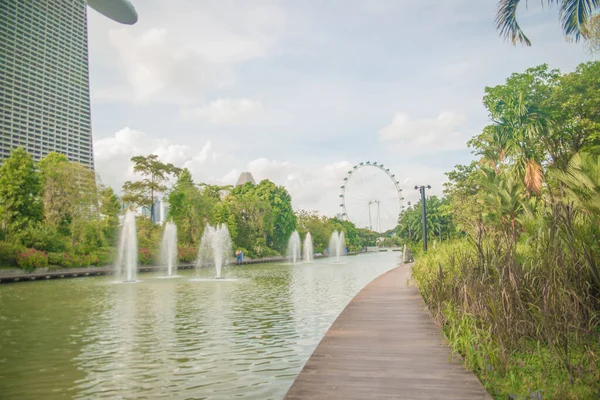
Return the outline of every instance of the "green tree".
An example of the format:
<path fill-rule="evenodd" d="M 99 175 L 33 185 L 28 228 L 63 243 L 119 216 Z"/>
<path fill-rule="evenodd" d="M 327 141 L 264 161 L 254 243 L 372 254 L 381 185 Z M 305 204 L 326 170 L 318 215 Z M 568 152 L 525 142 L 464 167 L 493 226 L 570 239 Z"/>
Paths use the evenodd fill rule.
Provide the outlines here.
<path fill-rule="evenodd" d="M 10 156 L 4 160 L 2 167 L 0 167 L 0 219 L 3 229 L 10 233 L 15 233 L 40 221 L 42 217 L 42 210 L 40 198 L 40 179 L 35 169 L 35 165 L 32 157 L 22 148 L 18 148 L 11 151 Z"/>
<path fill-rule="evenodd" d="M 268 232 L 266 239 L 269 246 L 282 253 L 287 247 L 288 239 L 294 230 L 296 230 L 297 220 L 292 208 L 291 197 L 284 186 L 277 186 L 272 182 L 268 180 L 262 180 L 259 184 L 254 187 L 254 192 L 257 197 L 269 203 L 273 219 L 273 228 L 272 232 Z"/>
<path fill-rule="evenodd" d="M 105 187 L 100 192 L 100 212 L 103 218 L 104 225 L 103 228 L 104 235 L 106 239 L 111 245 L 115 245 L 118 237 L 119 221 L 118 217 L 121 210 L 121 205 L 118 197 L 111 187 Z"/>
<path fill-rule="evenodd" d="M 548 5 L 556 3 L 559 10 L 559 15 L 562 26 L 563 33 L 568 40 L 573 40 L 577 42 L 582 38 L 587 39 L 592 32 L 588 26 L 588 23 L 600 6 L 600 0 L 545 0 Z M 521 28 L 517 20 L 517 9 L 521 1 L 519 0 L 499 0 L 496 18 L 497 29 L 504 38 L 509 40 L 514 44 L 519 42 L 530 47 L 531 43 Z"/>
<path fill-rule="evenodd" d="M 195 184 L 188 169 L 183 169 L 179 175 L 177 181 L 169 193 L 168 197 L 169 209 L 169 213 L 168 218 L 176 224 L 178 229 L 178 240 L 182 243 L 196 245 L 205 226 L 206 220 L 202 211 L 202 205 L 201 192 Z"/>
<path fill-rule="evenodd" d="M 44 219 L 46 224 L 54 227 L 63 235 L 70 236 L 73 244 L 81 237 L 85 235 L 86 224 L 93 220 L 98 220 L 98 195 L 94 172 L 78 163 L 71 162 L 62 154 L 52 152 L 39 161 L 38 165 L 42 179 L 42 186 L 44 210 Z"/>
<path fill-rule="evenodd" d="M 140 181 L 128 181 L 124 183 L 123 188 L 124 195 L 122 200 L 139 206 L 146 207 L 150 210 L 151 216 L 151 220 L 155 222 L 154 212 L 154 208 L 158 195 L 165 192 L 167 189 L 166 183 L 170 176 L 178 176 L 182 169 L 175 167 L 173 164 L 160 162 L 157 155 L 152 154 L 148 156 L 135 156 L 130 159 L 134 164 L 134 172 L 141 174 L 144 178 Z"/>

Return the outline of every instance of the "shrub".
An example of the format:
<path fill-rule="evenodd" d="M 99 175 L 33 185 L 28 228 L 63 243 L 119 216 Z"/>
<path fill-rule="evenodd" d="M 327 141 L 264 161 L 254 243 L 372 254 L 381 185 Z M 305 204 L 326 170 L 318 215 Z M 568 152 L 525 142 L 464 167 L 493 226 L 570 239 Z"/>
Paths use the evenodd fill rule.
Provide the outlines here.
<path fill-rule="evenodd" d="M 21 246 L 13 243 L 7 242 L 0 242 L 0 265 L 17 266 L 18 255 L 25 249 Z"/>
<path fill-rule="evenodd" d="M 19 254 L 17 262 L 20 268 L 27 272 L 31 272 L 38 268 L 48 267 L 48 256 L 45 252 L 30 248 L 29 248 Z"/>
<path fill-rule="evenodd" d="M 50 265 L 59 266 L 63 266 L 64 260 L 64 253 L 60 252 L 49 252 L 48 255 L 48 264 Z"/>
<path fill-rule="evenodd" d="M 63 252 L 67 250 L 67 242 L 56 229 L 50 226 L 45 226 L 41 225 L 36 227 L 31 227 L 23 231 L 19 236 L 21 243 L 26 247 L 48 252 Z"/>
<path fill-rule="evenodd" d="M 114 262 L 116 257 L 116 249 L 113 247 L 106 247 L 98 249 L 95 253 L 97 257 L 97 264 L 93 264 L 99 266 L 108 265 Z"/>
<path fill-rule="evenodd" d="M 138 251 L 138 260 L 141 265 L 149 265 L 154 261 L 154 257 L 151 251 L 147 248 L 139 248 Z"/>
<path fill-rule="evenodd" d="M 190 246 L 179 246 L 178 249 L 178 258 L 179 262 L 184 263 L 186 263 L 195 262 L 197 258 L 198 253 L 198 249 L 194 247 Z"/>

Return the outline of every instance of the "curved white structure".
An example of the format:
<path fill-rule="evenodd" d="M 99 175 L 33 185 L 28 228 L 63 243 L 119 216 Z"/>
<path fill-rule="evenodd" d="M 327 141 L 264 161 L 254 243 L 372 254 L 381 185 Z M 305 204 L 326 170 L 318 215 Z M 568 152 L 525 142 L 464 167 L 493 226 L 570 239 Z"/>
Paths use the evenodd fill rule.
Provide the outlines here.
<path fill-rule="evenodd" d="M 346 186 L 352 175 L 359 169 L 366 167 L 374 167 L 382 171 L 389 176 L 395 186 L 396 190 L 398 194 L 399 208 L 399 212 L 401 212 L 403 208 L 403 201 L 402 190 L 400 187 L 399 181 L 397 181 L 394 174 L 392 174 L 388 168 L 384 168 L 383 164 L 377 164 L 377 162 L 372 162 L 368 161 L 366 162 L 362 162 L 358 165 L 354 165 L 352 170 L 348 171 L 346 177 L 344 177 L 344 183 L 341 187 L 341 193 L 339 196 L 341 200 L 340 208 L 342 209 L 341 217 L 345 219 L 349 221 L 349 219 L 346 207 Z"/>
<path fill-rule="evenodd" d="M 105 16 L 119 23 L 131 25 L 136 23 L 138 19 L 138 15 L 132 4 L 127 0 L 87 0 L 88 6 Z"/>

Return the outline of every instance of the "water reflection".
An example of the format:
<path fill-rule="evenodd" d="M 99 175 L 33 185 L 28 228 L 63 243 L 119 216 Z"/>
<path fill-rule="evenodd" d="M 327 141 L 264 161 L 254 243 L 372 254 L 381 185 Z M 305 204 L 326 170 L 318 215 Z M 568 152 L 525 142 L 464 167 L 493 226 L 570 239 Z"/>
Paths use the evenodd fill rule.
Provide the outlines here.
<path fill-rule="evenodd" d="M 209 280 L 214 272 L 208 269 L 199 271 L 203 282 L 189 282 L 195 271 L 181 271 L 182 279 L 157 279 L 145 274 L 142 282 L 134 285 L 109 285 L 110 278 L 95 278 L 10 285 L 0 288 L 0 321 L 8 334 L 0 337 L 0 391 L 2 398 L 37 399 L 43 393 L 63 394 L 67 398 L 175 398 L 225 398 L 236 397 L 262 399 L 282 397 L 332 322 L 359 289 L 379 274 L 392 268 L 398 258 L 393 253 L 345 257 L 345 265 L 335 264 L 330 260 L 292 266 L 272 264 L 228 268 L 226 275 L 238 280 L 227 282 Z M 36 298 L 45 300 L 34 307 L 26 307 Z"/>

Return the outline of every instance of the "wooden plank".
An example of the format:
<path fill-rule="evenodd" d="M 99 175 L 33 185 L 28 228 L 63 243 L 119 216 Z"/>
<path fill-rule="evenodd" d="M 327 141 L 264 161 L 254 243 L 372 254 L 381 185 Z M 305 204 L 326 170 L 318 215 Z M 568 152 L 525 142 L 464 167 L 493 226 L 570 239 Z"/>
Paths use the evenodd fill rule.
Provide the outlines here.
<path fill-rule="evenodd" d="M 492 399 L 473 373 L 467 370 L 453 358 L 450 349 L 445 345 L 440 331 L 430 317 L 417 288 L 406 285 L 410 275 L 410 265 L 403 265 L 380 276 L 365 287 L 346 307 L 330 328 L 296 379 L 285 398 L 289 400 L 304 399 Z"/>

